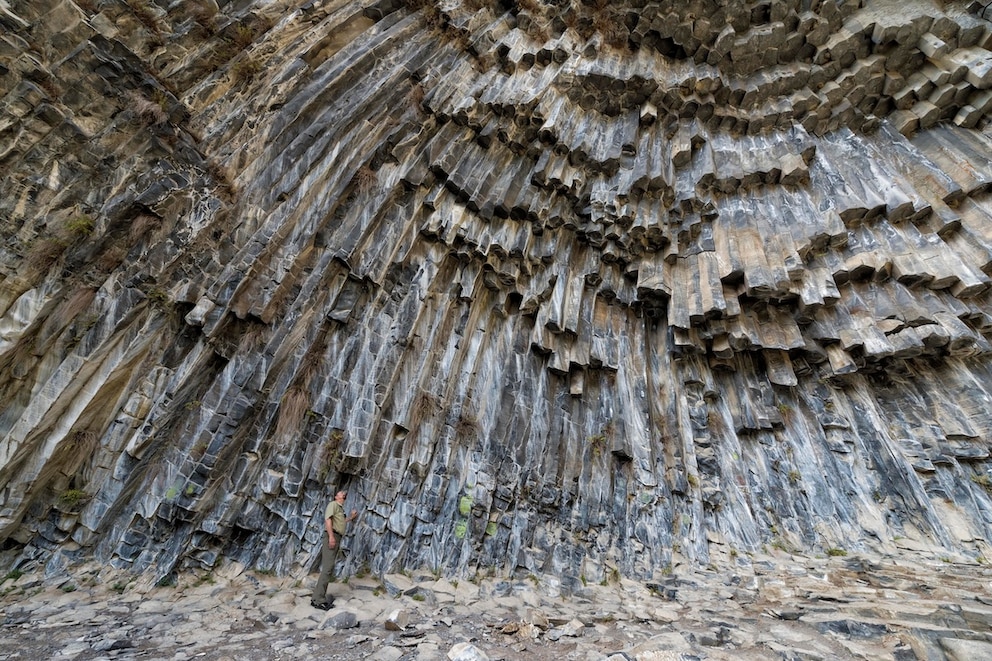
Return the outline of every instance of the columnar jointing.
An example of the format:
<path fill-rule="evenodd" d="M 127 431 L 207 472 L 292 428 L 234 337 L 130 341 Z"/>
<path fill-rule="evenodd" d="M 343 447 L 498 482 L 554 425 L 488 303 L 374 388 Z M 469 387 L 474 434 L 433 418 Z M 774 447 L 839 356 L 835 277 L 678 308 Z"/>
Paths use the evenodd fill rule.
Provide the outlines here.
<path fill-rule="evenodd" d="M 992 132 L 992 29 L 981 3 L 892 0 L 713 2 L 372 1 L 193 3 L 143 0 L 13 0 L 0 8 L 0 539 L 10 560 L 45 562 L 54 571 L 82 555 L 157 575 L 229 559 L 282 572 L 306 573 L 318 552 L 322 507 L 335 485 L 349 486 L 360 512 L 347 563 L 380 571 L 423 566 L 452 575 L 487 570 L 555 575 L 564 589 L 622 574 L 647 577 L 678 562 L 727 562 L 761 546 L 816 552 L 831 549 L 922 550 L 990 558 L 992 394 Z"/>

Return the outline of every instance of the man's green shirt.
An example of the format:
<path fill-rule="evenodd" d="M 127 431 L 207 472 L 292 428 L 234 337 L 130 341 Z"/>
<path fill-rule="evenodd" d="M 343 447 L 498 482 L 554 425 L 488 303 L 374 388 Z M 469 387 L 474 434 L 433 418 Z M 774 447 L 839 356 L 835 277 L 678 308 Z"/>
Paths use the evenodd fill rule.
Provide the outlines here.
<path fill-rule="evenodd" d="M 332 500 L 328 505 L 325 512 L 325 519 L 332 519 L 332 529 L 338 534 L 344 536 L 346 528 L 346 517 L 342 506 L 336 501 Z"/>

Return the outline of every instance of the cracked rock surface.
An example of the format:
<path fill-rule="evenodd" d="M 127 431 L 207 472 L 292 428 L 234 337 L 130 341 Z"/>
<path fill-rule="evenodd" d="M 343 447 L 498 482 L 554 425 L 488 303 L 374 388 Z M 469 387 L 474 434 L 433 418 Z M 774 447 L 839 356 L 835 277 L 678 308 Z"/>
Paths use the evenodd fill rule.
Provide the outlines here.
<path fill-rule="evenodd" d="M 319 554 L 322 509 L 336 487 L 347 487 L 359 517 L 345 541 L 347 569 L 384 577 L 408 568 L 464 580 L 480 571 L 553 577 L 568 596 L 618 576 L 657 584 L 675 566 L 707 567 L 730 552 L 943 557 L 972 569 L 992 555 L 992 362 L 992 28 L 982 3 L 873 0 L 527 2 L 352 0 L 294 1 L 11 0 L 0 3 L 0 552 L 4 566 L 54 576 L 86 559 L 157 581 L 235 563 L 302 580 Z M 805 629 L 884 639 L 875 621 L 824 620 L 802 613 Z M 716 625 L 693 640 L 733 641 Z"/>

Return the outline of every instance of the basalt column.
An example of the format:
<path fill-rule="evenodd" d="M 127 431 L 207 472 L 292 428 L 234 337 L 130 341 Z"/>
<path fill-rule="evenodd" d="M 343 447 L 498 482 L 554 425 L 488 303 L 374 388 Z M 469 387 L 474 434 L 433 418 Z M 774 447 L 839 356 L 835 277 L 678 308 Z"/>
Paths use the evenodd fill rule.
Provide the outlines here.
<path fill-rule="evenodd" d="M 231 560 L 302 577 L 318 555 L 323 505 L 340 485 L 361 514 L 346 542 L 349 569 L 425 568 L 449 575 L 516 571 L 557 577 L 565 588 L 622 574 L 647 578 L 678 562 L 720 563 L 764 546 L 814 553 L 862 549 L 989 557 L 992 534 L 992 128 L 992 26 L 981 3 L 915 0 L 603 1 L 370 0 L 195 2 L 172 0 L 8 0 L 0 5 L 0 551 L 10 563 L 44 562 L 53 572 L 84 556 L 159 576 Z"/>

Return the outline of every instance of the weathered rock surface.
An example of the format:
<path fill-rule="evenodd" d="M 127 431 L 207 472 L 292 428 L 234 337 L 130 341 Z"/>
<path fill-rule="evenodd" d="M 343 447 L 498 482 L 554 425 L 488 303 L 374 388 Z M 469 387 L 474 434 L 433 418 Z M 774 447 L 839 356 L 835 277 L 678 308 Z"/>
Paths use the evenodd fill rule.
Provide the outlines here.
<path fill-rule="evenodd" d="M 160 578 L 229 561 L 301 577 L 318 556 L 321 511 L 333 485 L 347 485 L 361 514 L 346 542 L 349 570 L 367 565 L 376 575 L 410 566 L 462 577 L 481 567 L 553 577 L 563 595 L 616 574 L 652 580 L 682 560 L 703 567 L 727 548 L 933 552 L 960 561 L 990 558 L 992 393 L 992 133 L 992 27 L 979 3 L 873 0 L 587 4 L 369 1 L 193 3 L 139 0 L 33 0 L 0 3 L 0 198 L 0 541 L 12 568 L 43 563 L 52 576 L 83 557 Z"/>

